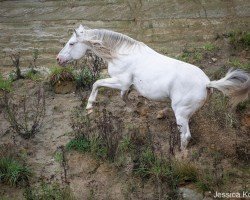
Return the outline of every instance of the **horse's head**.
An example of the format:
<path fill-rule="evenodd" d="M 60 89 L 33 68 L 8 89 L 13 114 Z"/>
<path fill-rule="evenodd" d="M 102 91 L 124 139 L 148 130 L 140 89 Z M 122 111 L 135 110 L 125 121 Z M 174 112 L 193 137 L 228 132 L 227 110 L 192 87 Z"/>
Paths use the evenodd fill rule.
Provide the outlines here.
<path fill-rule="evenodd" d="M 59 65 L 64 65 L 74 60 L 80 59 L 80 58 L 84 56 L 86 52 L 89 48 L 86 44 L 82 42 L 85 29 L 81 24 L 79 27 L 80 28 L 75 29 L 73 34 L 62 50 L 59 53 L 56 58 Z"/>

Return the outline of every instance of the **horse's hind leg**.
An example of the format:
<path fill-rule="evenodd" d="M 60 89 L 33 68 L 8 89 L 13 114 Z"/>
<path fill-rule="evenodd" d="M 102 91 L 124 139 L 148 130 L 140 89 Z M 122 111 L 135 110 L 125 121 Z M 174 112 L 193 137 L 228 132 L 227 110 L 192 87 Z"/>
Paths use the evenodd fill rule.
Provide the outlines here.
<path fill-rule="evenodd" d="M 122 90 L 121 93 L 121 97 L 123 101 L 127 104 L 129 100 L 128 97 L 129 93 L 130 95 L 131 89 L 131 88 L 126 89 L 128 90 Z"/>
<path fill-rule="evenodd" d="M 181 103 L 176 104 L 178 105 L 172 106 L 175 114 L 177 125 L 179 129 L 180 133 L 181 145 L 181 149 L 182 151 L 186 149 L 189 141 L 191 139 L 191 135 L 189 127 L 189 120 L 194 113 L 204 104 L 205 100 L 205 98 L 202 100 L 190 101 L 188 106 L 185 102 Z"/>

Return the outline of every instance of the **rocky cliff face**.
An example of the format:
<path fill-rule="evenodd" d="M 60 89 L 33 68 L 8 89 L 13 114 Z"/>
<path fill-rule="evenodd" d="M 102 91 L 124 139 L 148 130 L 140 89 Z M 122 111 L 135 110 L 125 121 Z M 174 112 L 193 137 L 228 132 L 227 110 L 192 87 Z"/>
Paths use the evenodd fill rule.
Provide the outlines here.
<path fill-rule="evenodd" d="M 148 0 L 86 0 L 80 1 L 74 0 L 60 1 L 56 0 L 52 1 L 42 0 L 24 0 L 20 1 L 0 1 L 0 42 L 1 46 L 0 53 L 0 67 L 11 65 L 10 60 L 6 54 L 10 49 L 16 49 L 21 51 L 22 57 L 22 65 L 27 65 L 32 58 L 32 52 L 35 47 L 39 52 L 38 65 L 50 66 L 55 64 L 55 56 L 72 33 L 72 29 L 81 24 L 94 28 L 100 28 L 111 29 L 128 35 L 136 39 L 144 42 L 150 46 L 163 53 L 171 55 L 181 52 L 185 45 L 190 46 L 199 46 L 200 44 L 213 39 L 219 34 L 234 30 L 249 29 L 250 15 L 250 2 L 247 0 Z"/>

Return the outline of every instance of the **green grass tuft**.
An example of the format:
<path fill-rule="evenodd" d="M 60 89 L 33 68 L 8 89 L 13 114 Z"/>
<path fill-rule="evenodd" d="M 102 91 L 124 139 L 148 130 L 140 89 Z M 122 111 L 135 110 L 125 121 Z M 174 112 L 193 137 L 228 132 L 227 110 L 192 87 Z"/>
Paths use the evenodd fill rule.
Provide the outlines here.
<path fill-rule="evenodd" d="M 216 50 L 216 46 L 214 44 L 210 43 L 206 43 L 203 47 L 204 50 L 207 51 L 211 52 L 215 50 Z"/>
<path fill-rule="evenodd" d="M 70 150 L 74 150 L 80 152 L 86 152 L 90 151 L 90 143 L 87 139 L 82 137 L 83 138 L 75 138 L 70 141 L 66 146 L 66 149 L 70 151 Z"/>
<path fill-rule="evenodd" d="M 233 67 L 237 68 L 250 72 L 250 63 L 248 62 L 242 62 L 237 58 L 231 58 L 229 61 L 229 65 L 231 65 Z"/>
<path fill-rule="evenodd" d="M 33 69 L 30 69 L 25 76 L 26 79 L 30 79 L 34 81 L 36 81 L 40 79 L 41 79 L 41 75 L 40 77 L 39 72 Z"/>
<path fill-rule="evenodd" d="M 9 80 L 5 80 L 2 75 L 1 73 L 0 75 L 0 90 L 6 91 L 9 92 L 11 91 L 11 81 Z"/>
<path fill-rule="evenodd" d="M 29 168 L 23 165 L 16 160 L 12 158 L 6 157 L 4 157 L 0 159 L 0 181 L 8 184 L 14 186 L 18 185 L 20 183 L 24 184 L 27 183 L 28 180 L 31 175 L 31 172 Z"/>
<path fill-rule="evenodd" d="M 67 200 L 73 200 L 75 199 L 72 193 L 72 192 L 68 186 L 66 187 L 60 187 L 59 184 L 56 183 L 52 184 L 48 184 L 43 182 L 42 184 L 36 187 L 27 187 L 23 195 L 25 199 L 26 200 Z"/>
<path fill-rule="evenodd" d="M 179 178 L 179 182 L 196 182 L 197 180 L 198 175 L 198 171 L 196 167 L 190 163 L 188 162 L 179 162 L 175 161 L 173 167 L 174 175 Z"/>
<path fill-rule="evenodd" d="M 249 48 L 250 46 L 250 32 L 246 31 L 233 31 L 228 34 L 230 40 L 230 44 L 235 48 Z"/>

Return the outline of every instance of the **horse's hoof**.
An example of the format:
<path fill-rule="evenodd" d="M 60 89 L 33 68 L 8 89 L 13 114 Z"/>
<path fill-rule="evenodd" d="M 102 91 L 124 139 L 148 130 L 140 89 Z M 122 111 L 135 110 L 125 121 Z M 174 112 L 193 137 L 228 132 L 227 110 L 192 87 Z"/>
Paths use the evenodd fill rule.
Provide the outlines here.
<path fill-rule="evenodd" d="M 87 115 L 90 115 L 93 111 L 92 107 L 91 109 L 88 109 L 87 111 Z"/>

